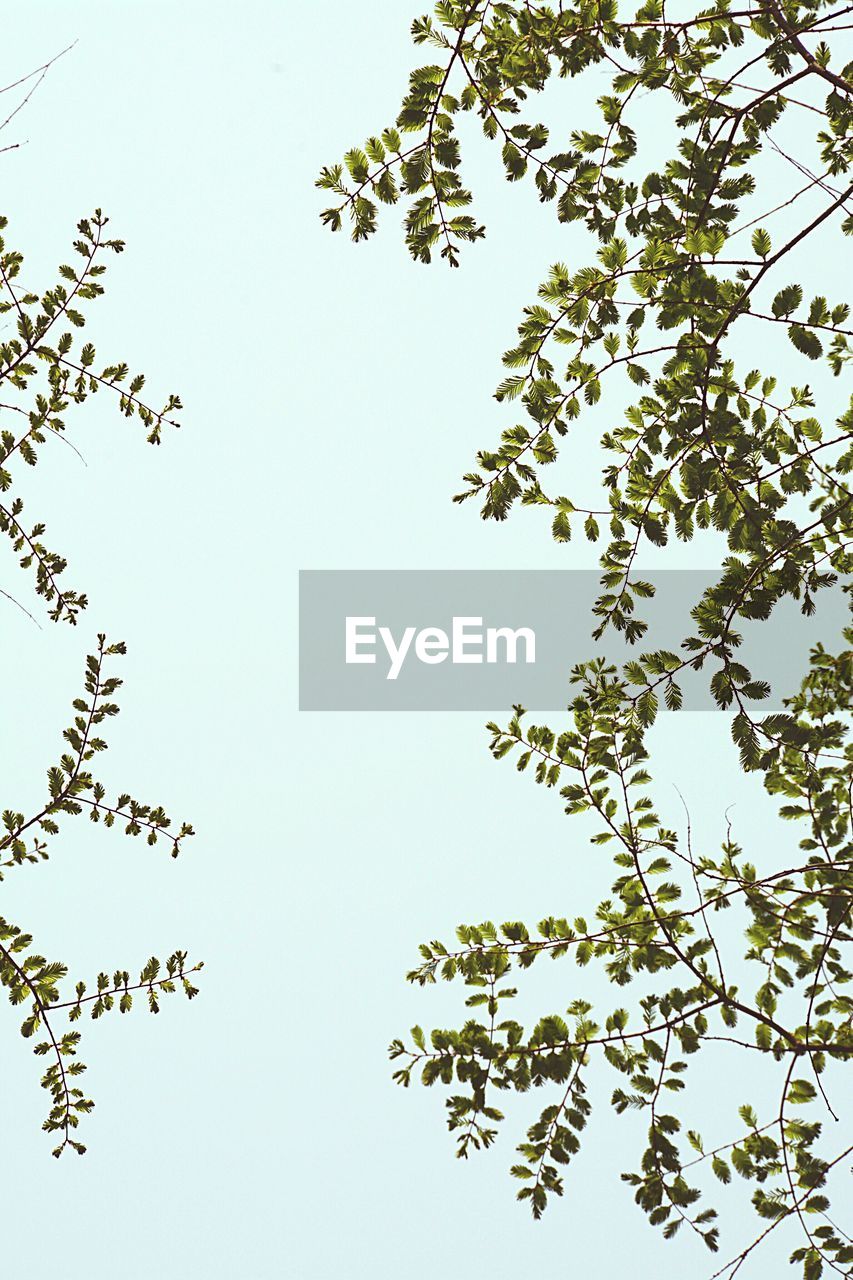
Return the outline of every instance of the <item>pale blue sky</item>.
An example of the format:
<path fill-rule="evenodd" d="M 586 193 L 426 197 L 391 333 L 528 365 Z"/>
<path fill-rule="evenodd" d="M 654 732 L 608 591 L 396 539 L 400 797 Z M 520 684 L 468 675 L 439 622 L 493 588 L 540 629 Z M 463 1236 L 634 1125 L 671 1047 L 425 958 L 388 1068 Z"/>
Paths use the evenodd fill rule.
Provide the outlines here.
<path fill-rule="evenodd" d="M 88 1029 L 84 1046 L 96 1111 L 86 1125 L 89 1154 L 54 1162 L 40 1129 L 44 1095 L 12 1009 L 0 1004 L 3 1075 L 0 1134 L 8 1183 L 2 1228 L 4 1266 L 22 1280 L 376 1280 L 580 1274 L 646 1280 L 708 1265 L 686 1239 L 665 1250 L 617 1179 L 641 1145 L 642 1119 L 612 1120 L 605 1078 L 582 1160 L 569 1176 L 567 1197 L 536 1226 L 515 1202 L 507 1165 L 539 1098 L 515 1107 L 497 1150 L 466 1164 L 454 1160 L 438 1091 L 403 1094 L 390 1083 L 385 1045 L 409 1026 L 462 1018 L 462 990 L 416 991 L 402 981 L 423 937 L 449 937 L 457 921 L 570 913 L 587 908 L 611 878 L 558 804 L 489 759 L 479 715 L 297 715 L 295 578 L 299 568 L 565 567 L 567 554 L 528 511 L 499 527 L 448 501 L 476 448 L 489 445 L 507 418 L 489 398 L 520 312 L 552 258 L 583 253 L 581 232 L 560 230 L 527 187 L 505 188 L 495 155 L 476 147 L 470 170 L 490 232 L 457 273 L 410 264 L 392 211 L 384 234 L 357 250 L 318 227 L 317 168 L 393 119 L 411 62 L 408 6 L 399 4 L 46 3 L 21 8 L 0 54 L 4 84 L 78 38 L 10 130 L 28 145 L 2 157 L 8 239 L 27 253 L 26 278 L 47 285 L 80 217 L 100 203 L 129 250 L 111 265 L 107 297 L 92 310 L 91 334 L 104 358 L 126 358 L 149 373 L 149 387 L 183 394 L 185 428 L 156 451 L 102 397 L 68 418 L 87 465 L 57 443 L 28 482 L 30 501 L 93 603 L 77 629 L 36 628 L 10 605 L 2 607 L 4 806 L 37 802 L 96 630 L 128 640 L 122 706 L 102 775 L 193 819 L 198 835 L 179 861 L 82 823 L 67 828 L 48 866 L 7 878 L 0 908 L 82 976 L 183 946 L 208 962 L 198 1001 Z M 770 805 L 738 770 L 721 720 L 669 716 L 657 732 L 661 805 L 679 822 L 676 782 L 691 806 L 695 838 L 718 844 L 728 805 L 744 844 L 764 832 Z M 533 975 L 528 1012 L 553 1012 L 593 986 L 572 967 Z M 0 585 L 33 602 L 2 548 Z M 680 564 L 713 563 L 699 548 L 681 553 Z M 575 463 L 587 473 L 596 461 L 591 447 Z"/>

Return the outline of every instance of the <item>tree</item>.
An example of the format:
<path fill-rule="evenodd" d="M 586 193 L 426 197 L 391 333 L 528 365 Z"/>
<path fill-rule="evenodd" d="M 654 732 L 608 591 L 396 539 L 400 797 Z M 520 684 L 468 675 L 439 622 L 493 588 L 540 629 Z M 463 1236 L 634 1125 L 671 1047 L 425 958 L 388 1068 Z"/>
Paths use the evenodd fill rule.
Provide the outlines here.
<path fill-rule="evenodd" d="M 804 371 L 810 361 L 840 380 L 850 362 L 850 308 L 844 296 L 809 298 L 795 272 L 803 249 L 819 237 L 824 261 L 834 262 L 853 226 L 853 64 L 840 65 L 850 7 L 822 0 L 724 0 L 671 15 L 659 0 L 620 14 L 615 0 L 574 0 L 561 6 L 443 0 L 411 30 L 437 60 L 414 70 L 396 123 L 321 172 L 317 185 L 336 199 L 322 220 L 362 242 L 375 233 L 380 205 L 406 204 L 405 241 L 414 260 L 459 266 L 461 249 L 484 236 L 462 178 L 458 120 L 467 112 L 498 145 L 508 181 L 531 177 L 540 201 L 554 204 L 560 223 L 580 223 L 597 248 L 586 266 L 553 265 L 523 317 L 495 398 L 523 405 L 524 421 L 507 427 L 497 448 L 481 451 L 456 500 L 478 499 L 485 519 L 506 520 L 515 504 L 548 509 L 554 539 L 568 543 L 581 524 L 587 540 L 603 544 L 594 637 L 613 626 L 633 645 L 647 629 L 637 609 L 655 593 L 633 570 L 639 549 L 714 534 L 725 548 L 717 580 L 695 604 L 694 629 L 675 649 L 642 654 L 617 669 L 595 659 L 574 669 L 576 693 L 564 728 L 529 725 L 520 706 L 505 727 L 489 724 L 492 751 L 561 793 L 568 813 L 595 816 L 594 846 L 611 846 L 616 873 L 610 896 L 584 915 L 459 926 L 457 944 L 425 943 L 411 982 L 460 979 L 470 989 L 464 1025 L 392 1042 L 397 1081 L 443 1085 L 459 1156 L 493 1143 L 503 1094 L 543 1088 L 549 1101 L 518 1147 L 519 1196 L 539 1218 L 577 1154 L 590 1117 L 588 1081 L 604 1061 L 618 1076 L 611 1100 L 618 1114 L 641 1111 L 647 1119 L 645 1147 L 622 1175 L 649 1221 L 669 1239 L 684 1227 L 716 1252 L 721 1236 L 708 1184 L 745 1180 L 759 1221 L 754 1237 L 715 1273 L 732 1278 L 783 1224 L 800 1231 L 790 1259 L 812 1280 L 827 1271 L 852 1275 L 853 1243 L 836 1220 L 829 1200 L 853 1148 L 836 1123 L 841 1074 L 853 1052 L 849 948 L 853 896 L 850 712 L 853 628 L 834 653 L 816 646 L 800 690 L 789 689 L 783 713 L 759 714 L 770 686 L 738 661 L 738 619 L 768 619 L 786 597 L 811 614 L 817 595 L 853 569 L 848 476 L 853 468 L 853 401 L 802 384 L 783 389 L 767 358 Z M 656 811 L 646 738 L 660 707 L 680 708 L 679 672 L 705 667 L 718 708 L 728 713 L 741 764 L 781 801 L 780 816 L 806 824 L 798 857 L 761 875 L 729 834 L 718 856 L 703 852 Z M 627 1004 L 598 1012 L 582 999 L 526 1028 L 510 1015 L 514 979 L 545 955 L 599 966 Z M 697 1053 L 731 1073 L 737 1053 L 767 1066 L 761 1101 L 744 1099 L 734 1129 L 705 1143 L 680 1095 Z M 602 489 L 589 499 L 546 491 L 546 471 L 591 417 L 606 388 L 619 425 L 602 431 Z M 577 80 L 597 69 L 581 128 L 559 127 L 557 147 L 530 105 L 552 76 Z M 775 156 L 790 178 L 784 197 L 767 209 L 755 172 Z M 652 167 L 647 159 L 665 140 L 670 157 Z M 640 105 L 647 96 L 662 106 L 652 121 Z M 793 112 L 802 118 L 792 143 L 785 127 Z"/>
<path fill-rule="evenodd" d="M 15 335 L 0 343 L 0 530 L 7 535 L 21 566 L 35 576 L 35 590 L 48 606 L 50 619 L 75 624 L 88 603 L 86 594 L 64 586 L 65 559 L 43 543 L 45 524 L 24 522 L 24 504 L 15 491 L 16 468 L 36 466 L 49 437 L 66 438 L 65 412 L 104 388 L 115 394 L 124 417 L 141 419 L 149 442 L 159 445 L 164 428 L 179 425 L 172 416 L 182 405 L 174 394 L 156 411 L 141 398 L 144 376 L 130 376 L 127 364 L 97 365 L 94 345 L 80 343 L 74 333 L 86 324 L 81 306 L 103 295 L 104 256 L 124 250 L 123 242 L 105 237 L 106 217 L 98 210 L 79 223 L 74 248 L 82 263 L 59 266 L 60 281 L 40 295 L 17 284 L 24 258 L 0 237 L 0 313 L 13 321 Z M 74 1025 L 85 1013 L 96 1019 L 116 1008 L 124 1015 L 139 995 L 156 1014 L 162 997 L 181 988 L 190 999 L 198 992 L 192 981 L 202 963 L 189 964 L 186 951 L 176 950 L 164 963 L 152 956 L 134 978 L 124 969 L 98 974 L 90 988 L 83 980 L 66 990 L 67 966 L 38 954 L 31 935 L 0 916 L 0 978 L 12 1004 L 23 1008 L 22 1036 L 36 1039 L 34 1053 L 48 1061 L 40 1082 L 51 1098 L 44 1129 L 57 1135 L 56 1157 L 69 1147 L 81 1154 L 87 1149 L 76 1137 L 79 1121 L 94 1105 L 78 1084 L 86 1066 L 77 1058 L 80 1030 L 58 1026 L 64 1018 Z M 82 695 L 73 700 L 73 720 L 63 733 L 63 751 L 47 772 L 46 796 L 39 809 L 27 815 L 12 808 L 3 810 L 0 837 L 0 875 L 46 860 L 62 819 L 86 814 L 93 823 L 122 826 L 129 836 L 145 836 L 148 845 L 164 844 L 174 858 L 194 829 L 185 821 L 176 830 L 162 806 L 143 803 L 126 793 L 112 797 L 93 771 L 92 760 L 107 747 L 100 727 L 120 710 L 113 699 L 122 682 L 112 671 L 113 660 L 126 652 L 124 642 L 108 643 L 105 634 L 98 634 L 96 651 L 86 658 Z M 0 217 L 0 232 L 5 233 L 8 219 Z"/>

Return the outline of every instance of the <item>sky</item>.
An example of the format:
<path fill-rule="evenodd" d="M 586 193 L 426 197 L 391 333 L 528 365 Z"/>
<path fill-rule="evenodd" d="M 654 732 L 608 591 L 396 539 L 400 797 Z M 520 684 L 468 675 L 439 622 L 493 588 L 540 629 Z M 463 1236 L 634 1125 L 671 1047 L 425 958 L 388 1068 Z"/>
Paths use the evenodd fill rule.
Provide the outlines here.
<path fill-rule="evenodd" d="M 450 937 L 457 922 L 575 913 L 611 879 L 558 803 L 490 759 L 480 714 L 300 714 L 297 709 L 297 573 L 302 568 L 561 568 L 570 563 L 539 517 L 523 510 L 504 525 L 482 523 L 474 505 L 452 506 L 460 475 L 507 421 L 490 397 L 520 314 L 551 260 L 583 253 L 582 231 L 561 229 L 524 184 L 508 189 L 489 148 L 473 145 L 470 173 L 489 234 L 454 273 L 409 262 L 395 213 L 367 247 L 320 228 L 317 170 L 393 120 L 412 61 L 406 6 L 383 0 L 371 4 L 47 3 L 23 7 L 0 51 L 3 84 L 74 43 L 2 136 L 24 144 L 1 157 L 8 242 L 26 253 L 24 279 L 49 284 L 82 216 L 100 205 L 128 250 L 113 262 L 87 331 L 103 359 L 125 359 L 148 374 L 147 388 L 182 394 L 184 426 L 155 450 L 103 395 L 67 416 L 75 452 L 52 441 L 24 494 L 92 603 L 76 628 L 50 626 L 7 551 L 0 561 L 0 586 L 26 603 L 42 626 L 0 599 L 2 804 L 24 810 L 39 800 L 97 631 L 127 642 L 121 716 L 111 725 L 103 778 L 192 821 L 197 833 L 179 860 L 80 821 L 67 823 L 50 863 L 6 878 L 0 913 L 26 926 L 44 952 L 86 978 L 181 947 L 206 961 L 198 999 L 84 1028 L 88 1086 L 98 1106 L 86 1123 L 87 1156 L 50 1160 L 37 1063 L 17 1034 L 17 1011 L 1 1005 L 0 1145 L 5 1153 L 4 1266 L 22 1280 L 322 1280 L 575 1274 L 644 1279 L 708 1266 L 686 1238 L 664 1248 L 617 1177 L 642 1144 L 642 1118 L 613 1119 L 606 1081 L 595 1090 L 596 1114 L 564 1199 L 537 1225 L 514 1199 L 513 1146 L 545 1100 L 523 1099 L 493 1152 L 457 1162 L 438 1092 L 392 1085 L 385 1047 L 412 1024 L 455 1025 L 463 998 L 454 988 L 421 992 L 403 980 L 423 938 Z M 666 716 L 654 734 L 660 802 L 676 824 L 684 794 L 697 838 L 715 850 L 731 816 L 739 840 L 765 854 L 772 805 L 739 769 L 720 717 Z M 555 1012 L 593 981 L 556 968 L 533 976 L 528 1008 Z M 702 1080 L 711 1128 L 735 1113 L 720 1071 Z M 712 566 L 720 550 L 705 544 L 677 551 L 683 567 Z M 572 462 L 578 477 L 595 470 L 594 434 Z M 571 565 L 594 565 L 593 553 L 573 547 Z"/>

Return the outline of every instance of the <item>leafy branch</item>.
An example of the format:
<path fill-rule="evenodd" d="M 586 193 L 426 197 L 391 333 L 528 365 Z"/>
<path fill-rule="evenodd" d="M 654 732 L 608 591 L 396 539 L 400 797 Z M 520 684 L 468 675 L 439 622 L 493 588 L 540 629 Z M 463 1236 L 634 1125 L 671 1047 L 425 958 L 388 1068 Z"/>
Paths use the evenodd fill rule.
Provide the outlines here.
<path fill-rule="evenodd" d="M 37 466 L 41 449 L 51 436 L 66 438 L 65 414 L 72 404 L 81 404 L 102 388 L 115 393 L 120 411 L 125 417 L 139 416 L 150 443 L 160 444 L 164 428 L 180 426 L 173 414 L 182 407 L 179 396 L 171 395 L 156 409 L 139 396 L 146 382 L 143 374 L 130 375 L 129 365 L 121 361 L 98 368 L 96 347 L 90 342 L 80 343 L 74 332 L 85 328 L 86 316 L 79 306 L 104 295 L 105 253 L 121 254 L 125 242 L 103 236 L 108 220 L 98 208 L 92 217 L 80 220 L 73 251 L 84 260 L 76 267 L 65 262 L 58 268 L 60 282 L 40 295 L 18 284 L 24 261 L 22 253 L 8 248 L 0 233 L 0 315 L 13 317 L 17 336 L 0 343 L 0 492 L 11 496 L 0 507 L 0 530 L 8 536 L 23 568 L 36 570 L 36 592 L 52 605 L 50 619 L 74 623 L 88 602 L 85 594 L 62 587 L 60 579 L 67 566 L 64 558 L 40 541 L 46 527 L 40 522 L 30 527 L 22 523 L 23 500 L 14 494 L 15 465 Z M 2 426 L 3 417 L 14 414 L 25 420 L 18 430 Z M 0 232 L 5 232 L 8 219 L 0 216 Z"/>
<path fill-rule="evenodd" d="M 610 845 L 617 877 L 594 917 L 550 915 L 532 929 L 520 921 L 460 925 L 456 949 L 433 939 L 408 977 L 418 985 L 459 979 L 469 989 L 463 1026 L 391 1042 L 396 1080 L 444 1087 L 458 1154 L 491 1144 L 504 1115 L 495 1098 L 542 1087 L 553 1096 L 527 1134 L 512 1172 L 536 1218 L 563 1188 L 563 1168 L 577 1159 L 590 1116 L 586 1082 L 602 1062 L 622 1077 L 611 1097 L 618 1115 L 642 1112 L 649 1123 L 638 1163 L 623 1173 L 648 1221 L 669 1239 L 686 1225 L 716 1252 L 722 1227 L 710 1188 L 749 1182 L 760 1229 L 716 1274 L 732 1280 L 780 1223 L 799 1227 L 802 1243 L 790 1255 L 808 1280 L 830 1271 L 853 1276 L 853 1243 L 830 1215 L 831 1183 L 851 1148 L 833 1143 L 817 1115 L 844 1118 L 837 1084 L 853 1053 L 853 1003 L 849 994 L 853 861 L 850 711 L 853 629 L 834 653 L 816 645 L 800 691 L 788 690 L 783 712 L 757 713 L 771 686 L 739 661 L 741 622 L 768 619 L 786 598 L 811 616 L 819 594 L 853 572 L 853 397 L 815 394 L 806 378 L 788 372 L 802 360 L 826 369 L 839 387 L 851 361 L 850 300 L 806 291 L 794 265 L 817 239 L 828 262 L 853 231 L 853 70 L 841 50 L 851 8 L 828 0 L 769 0 L 744 9 L 722 0 L 673 16 L 656 0 L 628 13 L 613 0 L 576 0 L 560 6 L 444 0 L 411 26 L 415 44 L 439 50 L 441 62 L 414 70 L 396 124 L 321 172 L 317 185 L 341 198 L 322 218 L 335 231 L 348 215 L 357 242 L 375 234 L 380 207 L 408 203 L 403 232 L 410 255 L 425 263 L 438 243 L 450 264 L 484 230 L 468 214 L 456 230 L 441 208 L 448 191 L 468 207 L 457 124 L 466 113 L 476 117 L 511 183 L 531 178 L 538 198 L 565 224 L 581 223 L 595 244 L 594 257 L 580 265 L 554 264 L 522 318 L 494 398 L 521 410 L 494 448 L 481 450 L 455 501 L 478 499 L 484 519 L 506 520 L 517 506 L 547 509 L 553 538 L 568 545 L 577 531 L 603 547 L 593 636 L 612 626 L 632 645 L 644 636 L 654 588 L 634 575 L 638 557 L 714 529 L 721 544 L 719 573 L 692 611 L 693 630 L 671 649 L 640 653 L 617 670 L 597 660 L 577 667 L 568 727 L 527 725 L 519 706 L 506 727 L 490 724 L 491 751 L 560 793 L 568 813 L 597 818 L 594 847 Z M 705 669 L 717 707 L 728 714 L 741 765 L 779 799 L 781 818 L 806 824 L 799 862 L 759 874 L 729 833 L 718 857 L 697 848 L 656 813 L 645 738 L 661 711 L 682 706 L 680 675 Z M 742 1130 L 706 1146 L 678 1105 L 694 1054 L 730 1055 L 746 1051 L 784 1069 L 775 1109 L 738 1108 Z M 598 966 L 620 990 L 642 977 L 644 995 L 600 1015 L 579 998 L 527 1028 L 507 1014 L 515 977 L 545 955 Z M 601 435 L 602 481 L 592 493 L 577 493 L 551 480 L 587 424 L 618 378 L 629 402 Z M 596 74 L 591 118 L 552 126 L 526 112 L 551 79 Z M 650 169 L 639 99 L 654 93 L 678 134 L 669 158 Z M 755 175 L 764 156 L 797 182 L 768 204 Z M 784 132 L 790 111 L 803 113 L 796 148 Z M 746 949 L 732 944 L 731 916 L 738 919 Z M 771 371 L 782 339 L 785 379 Z"/>
<path fill-rule="evenodd" d="M 166 426 L 176 427 L 180 398 L 170 394 L 157 409 L 141 396 L 146 379 L 123 362 L 100 365 L 94 344 L 77 339 L 86 322 L 85 305 L 103 295 L 104 256 L 123 252 L 124 242 L 104 236 L 108 219 L 99 211 L 79 222 L 73 248 L 82 261 L 58 267 L 59 282 L 39 294 L 22 282 L 23 256 L 0 236 L 0 314 L 13 324 L 13 334 L 0 341 L 0 494 L 0 524 L 23 568 L 34 571 L 36 592 L 49 606 L 49 618 L 74 623 L 89 601 L 85 593 L 64 586 L 65 559 L 43 543 L 44 523 L 23 522 L 24 503 L 16 490 L 21 466 L 36 467 L 51 436 L 66 440 L 66 412 L 102 389 L 113 394 L 124 417 L 139 417 L 150 443 L 160 444 Z M 55 1157 L 69 1148 L 82 1155 L 87 1149 L 77 1136 L 80 1121 L 95 1105 L 78 1083 L 86 1068 L 77 1055 L 81 1037 L 78 1029 L 61 1029 L 60 1021 L 77 1022 L 86 1010 L 94 1020 L 116 1008 L 124 1015 L 140 995 L 152 1013 L 158 1013 L 161 999 L 180 990 L 190 1000 L 198 993 L 193 981 L 203 962 L 189 963 L 186 951 L 176 950 L 163 962 L 152 956 L 133 981 L 126 970 L 98 974 L 93 992 L 81 981 L 66 992 L 67 966 L 35 952 L 31 935 L 0 916 L 0 980 L 12 1004 L 23 1008 L 22 1036 L 35 1040 L 34 1055 L 48 1060 L 40 1081 L 50 1100 L 44 1131 L 56 1135 Z M 187 821 L 175 827 L 162 805 L 142 802 L 127 792 L 111 793 L 93 771 L 94 760 L 107 749 L 102 726 L 120 710 L 114 698 L 123 681 L 109 672 L 111 660 L 126 653 L 124 642 L 108 643 L 102 632 L 86 662 L 83 693 L 73 701 L 73 718 L 63 732 L 64 750 L 48 769 L 45 800 L 28 814 L 8 806 L 0 818 L 0 874 L 45 861 L 62 822 L 87 813 L 92 824 L 121 825 L 128 836 L 144 836 L 149 847 L 162 842 L 175 858 L 195 831 Z M 36 81 L 4 123 L 12 119 L 44 77 L 55 58 L 18 84 Z M 6 233 L 7 219 L 0 216 L 0 233 Z"/>

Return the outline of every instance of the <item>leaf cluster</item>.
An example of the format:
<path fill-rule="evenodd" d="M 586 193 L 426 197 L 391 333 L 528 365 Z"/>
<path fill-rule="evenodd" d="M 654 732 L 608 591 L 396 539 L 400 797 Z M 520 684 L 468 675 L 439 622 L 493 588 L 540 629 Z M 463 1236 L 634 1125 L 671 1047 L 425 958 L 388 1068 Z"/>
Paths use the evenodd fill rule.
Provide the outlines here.
<path fill-rule="evenodd" d="M 23 256 L 0 237 L 0 314 L 12 323 L 13 334 L 0 343 L 0 532 L 6 533 L 22 567 L 34 573 L 36 593 L 49 605 L 49 618 L 74 624 L 89 602 L 85 593 L 64 586 L 65 559 L 43 543 L 45 524 L 24 522 L 24 502 L 15 489 L 23 467 L 36 467 L 51 436 L 66 440 L 66 413 L 103 389 L 115 396 L 122 415 L 141 419 L 149 443 L 160 444 L 165 426 L 179 426 L 172 415 L 182 407 L 179 397 L 170 394 L 158 410 L 141 397 L 146 379 L 123 362 L 101 365 L 92 342 L 82 342 L 78 333 L 86 324 L 84 306 L 104 294 L 105 255 L 121 253 L 123 242 L 105 237 L 106 217 L 97 209 L 92 217 L 80 221 L 73 247 L 78 265 L 61 264 L 58 283 L 40 294 L 22 284 Z M 0 979 L 12 1004 L 23 1008 L 22 1036 L 36 1041 L 32 1052 L 48 1061 L 40 1081 L 51 1101 L 43 1128 L 57 1137 L 56 1157 L 68 1149 L 84 1154 L 86 1148 L 77 1136 L 79 1122 L 95 1105 L 79 1086 L 85 1067 L 78 1057 L 80 1030 L 60 1030 L 60 1021 L 77 1022 L 86 1012 L 95 1020 L 117 1007 L 124 1015 L 141 996 L 155 1014 L 163 997 L 181 989 L 190 1000 L 198 993 L 191 979 L 203 965 L 189 962 L 186 951 L 176 950 L 164 963 L 152 956 L 134 981 L 127 970 L 100 973 L 91 991 L 83 980 L 66 990 L 67 966 L 36 953 L 30 933 L 0 917 Z M 106 724 L 120 712 L 115 697 L 123 682 L 111 672 L 111 660 L 126 653 L 124 642 L 109 643 L 101 632 L 95 652 L 87 656 L 81 695 L 74 699 L 72 719 L 63 732 L 63 748 L 47 770 L 43 802 L 29 812 L 9 806 L 0 813 L 0 880 L 12 871 L 46 861 L 62 824 L 86 813 L 92 824 L 122 827 L 126 835 L 165 846 L 174 858 L 195 831 L 187 821 L 175 826 L 162 805 L 141 801 L 129 791 L 109 789 L 96 772 L 96 764 L 107 749 Z M 0 217 L 0 233 L 6 232 L 7 220 Z"/>
<path fill-rule="evenodd" d="M 495 1095 L 544 1088 L 551 1098 L 519 1147 L 520 1196 L 539 1217 L 578 1153 L 589 1120 L 588 1079 L 599 1058 L 620 1077 L 611 1096 L 616 1113 L 645 1117 L 645 1146 L 623 1177 L 650 1223 L 669 1238 L 686 1229 L 716 1252 L 721 1232 L 713 1193 L 735 1182 L 751 1184 L 759 1233 L 716 1274 L 732 1278 L 781 1224 L 796 1224 L 803 1240 L 790 1257 L 808 1280 L 829 1271 L 853 1276 L 853 1246 L 830 1212 L 831 1182 L 852 1151 L 818 1116 L 838 1117 L 837 1082 L 853 1051 L 851 981 L 851 631 L 835 653 L 815 647 L 805 681 L 779 712 L 760 714 L 771 687 L 739 659 L 742 622 L 769 619 L 785 599 L 810 616 L 820 592 L 847 579 L 853 569 L 853 400 L 848 389 L 819 405 L 807 371 L 822 366 L 842 388 L 852 354 L 848 297 L 807 293 L 795 264 L 804 245 L 840 255 L 853 229 L 853 68 L 843 53 L 847 9 L 831 0 L 719 0 L 670 12 L 657 0 L 630 11 L 613 0 L 575 0 L 557 7 L 488 0 L 443 0 L 411 29 L 432 60 L 414 71 L 395 126 L 323 171 L 317 184 L 337 198 L 323 221 L 363 242 L 378 230 L 380 207 L 405 203 L 404 236 L 411 256 L 427 263 L 436 245 L 452 266 L 483 229 L 469 213 L 455 225 L 451 202 L 473 203 L 463 179 L 458 123 L 468 113 L 497 147 L 507 181 L 528 182 L 561 223 L 585 227 L 591 248 L 587 261 L 552 264 L 518 325 L 494 398 L 514 414 L 495 446 L 480 451 L 455 501 L 477 500 L 484 519 L 506 520 L 517 506 L 547 509 L 553 539 L 568 545 L 578 533 L 601 546 L 601 589 L 592 617 L 595 639 L 612 626 L 632 645 L 643 640 L 655 590 L 635 572 L 638 559 L 713 530 L 721 548 L 720 573 L 692 610 L 691 631 L 671 648 L 639 653 L 618 670 L 596 660 L 578 667 L 567 727 L 528 725 L 519 706 L 507 726 L 489 725 L 492 753 L 561 795 L 567 812 L 596 817 L 595 849 L 609 845 L 616 871 L 610 895 L 590 914 L 460 926 L 456 945 L 425 943 L 412 982 L 461 981 L 470 991 L 464 1025 L 392 1042 L 396 1080 L 444 1086 L 459 1155 L 491 1144 L 503 1115 Z M 717 707 L 728 715 L 741 766 L 780 799 L 780 817 L 806 824 L 798 863 L 760 876 L 729 833 L 718 856 L 697 849 L 656 811 L 646 738 L 661 711 L 682 706 L 681 677 L 705 669 Z M 767 1059 L 775 1093 L 739 1108 L 740 1132 L 709 1147 L 685 1120 L 682 1096 L 694 1055 L 749 1052 Z M 527 1027 L 510 1017 L 514 975 L 545 955 L 600 967 L 620 992 L 645 975 L 646 996 L 599 1014 L 581 999 Z M 555 480 L 559 463 L 617 386 L 628 402 L 601 431 L 602 483 L 588 495 Z M 545 124 L 530 108 L 550 80 L 585 77 L 595 88 L 587 119 Z M 652 93 L 675 123 L 670 156 L 651 167 L 639 102 Z M 756 174 L 766 158 L 780 162 L 790 179 L 783 202 L 768 208 Z M 792 154 L 784 127 L 793 112 L 812 125 L 808 142 Z M 737 912 L 746 946 L 738 955 L 716 924 Z M 771 369 L 776 336 L 786 351 L 782 372 Z"/>

